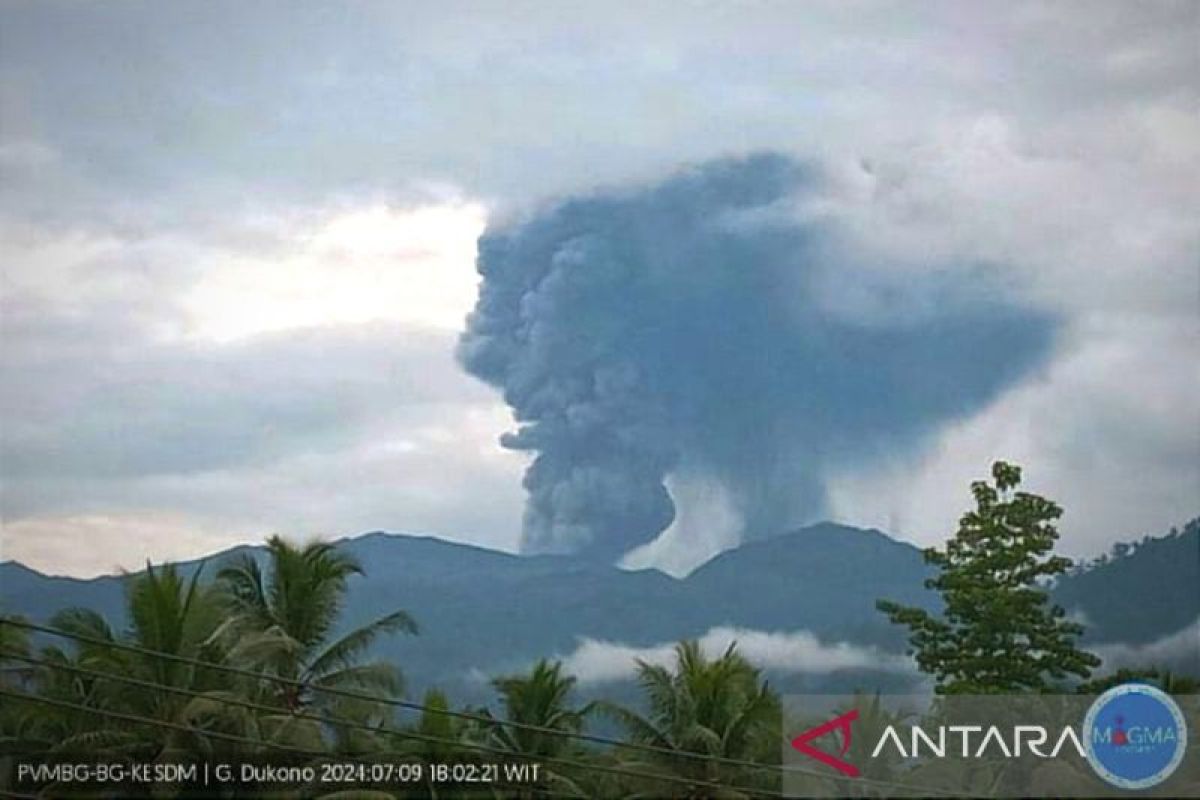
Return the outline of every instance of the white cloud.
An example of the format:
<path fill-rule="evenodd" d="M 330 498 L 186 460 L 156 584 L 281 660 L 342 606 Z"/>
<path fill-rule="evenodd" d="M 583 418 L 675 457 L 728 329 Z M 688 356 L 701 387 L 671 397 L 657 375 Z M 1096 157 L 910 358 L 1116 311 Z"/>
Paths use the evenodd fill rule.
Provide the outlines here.
<path fill-rule="evenodd" d="M 481 206 L 449 201 L 402 208 L 376 203 L 253 215 L 221 236 L 205 230 L 199 237 L 71 226 L 60 230 L 9 221 L 3 229 L 3 345 L 0 349 L 0 456 L 5 477 L 0 489 L 0 537 L 6 555 L 49 570 L 84 576 L 141 565 L 145 558 L 181 558 L 277 532 L 295 536 L 352 534 L 375 529 L 427 532 L 504 549 L 514 547 L 520 523 L 522 457 L 500 449 L 495 433 L 508 425 L 508 413 L 493 393 L 461 372 L 454 359 L 455 330 L 475 297 L 474 247 L 484 217 Z"/>
<path fill-rule="evenodd" d="M 861 253 L 854 276 L 836 276 L 871 299 L 867 286 L 903 286 L 904 273 L 884 275 L 874 272 L 872 254 L 900 256 L 906 270 L 945 269 L 946 263 L 977 271 L 1007 292 L 1060 317 L 1063 329 L 1056 354 L 1040 372 L 977 415 L 944 429 L 923 451 L 868 472 L 846 473 L 833 485 L 832 504 L 839 520 L 882 527 L 925 544 L 947 538 L 970 503 L 969 482 L 987 476 L 991 460 L 1002 458 L 1024 464 L 1030 485 L 1065 506 L 1063 549 L 1073 555 L 1091 554 L 1117 539 L 1162 531 L 1195 515 L 1200 472 L 1200 272 L 1196 259 L 1200 244 L 1200 157 L 1191 130 L 1158 104 L 1160 115 L 1143 119 L 1133 110 L 1110 109 L 1090 135 L 1065 139 L 1059 126 L 1035 126 L 992 115 L 960 128 L 948 128 L 910 158 L 872 163 L 870 170 L 844 169 L 840 192 L 819 212 L 841 219 Z M 876 313 L 873 305 L 861 302 L 846 313 Z M 834 294 L 845 303 L 856 294 Z"/>
<path fill-rule="evenodd" d="M 1123 643 L 1108 643 L 1095 645 L 1087 648 L 1102 658 L 1104 672 L 1114 671 L 1124 667 L 1134 668 L 1161 667 L 1169 667 L 1183 660 L 1193 667 L 1195 663 L 1200 657 L 1200 617 L 1195 622 L 1176 632 L 1144 645 L 1131 645 Z"/>
<path fill-rule="evenodd" d="M 724 550 L 737 545 L 742 535 L 742 521 L 726 489 L 716 480 L 700 475 L 669 475 L 666 484 L 676 508 L 675 520 L 656 539 L 629 552 L 619 564 L 626 569 L 656 568 L 676 577 L 682 577 Z"/>
<path fill-rule="evenodd" d="M 474 268 L 475 242 L 487 221 L 482 206 L 471 202 L 397 209 L 383 204 L 349 208 L 320 219 L 309 219 L 283 232 L 284 242 L 266 253 L 225 253 L 208 264 L 196 284 L 185 293 L 182 303 L 190 319 L 188 327 L 191 334 L 222 342 L 266 332 L 296 328 L 384 321 L 458 331 L 473 304 L 478 281 Z"/>
<path fill-rule="evenodd" d="M 73 342 L 65 352 L 49 351 L 38 363 L 39 381 L 21 381 L 23 355 L 1 350 L 0 455 L 4 464 L 0 537 L 7 555 L 82 576 L 137 565 L 148 555 L 158 558 L 196 556 L 195 541 L 226 542 L 230 534 L 254 541 L 272 532 L 295 536 L 354 534 L 375 529 L 428 533 L 503 549 L 514 548 L 520 526 L 522 457 L 499 447 L 494 433 L 509 422 L 504 406 L 454 366 L 452 333 L 418 332 L 376 323 L 218 345 L 162 344 L 128 355 L 92 331 L 91 348 Z M 98 519 L 117 519 L 142 532 L 159 531 L 157 543 L 136 536 L 137 548 L 81 547 Z M 56 551 L 62 565 L 51 566 Z"/>
<path fill-rule="evenodd" d="M 732 644 L 736 643 L 737 651 L 758 667 L 785 673 L 826 673 L 846 669 L 878 669 L 907 672 L 913 669 L 910 659 L 843 642 L 825 644 L 809 631 L 785 632 L 769 632 L 730 627 L 714 627 L 699 638 L 701 649 L 711 657 L 718 657 Z M 602 683 L 633 678 L 639 661 L 669 667 L 674 661 L 674 642 L 645 647 L 638 647 L 608 641 L 582 638 L 576 649 L 562 658 L 565 671 L 577 677 L 581 683 Z"/>
<path fill-rule="evenodd" d="M 243 542 L 257 543 L 274 533 L 296 539 L 333 538 L 376 530 L 428 535 L 509 551 L 517 549 L 523 498 L 520 491 L 521 458 L 497 446 L 492 432 L 497 422 L 490 407 L 425 407 L 401 409 L 390 424 L 344 446 L 302 450 L 266 463 L 240 464 L 185 474 L 160 473 L 112 478 L 87 474 L 35 479 L 6 478 L 6 514 L 0 521 L 0 558 L 14 559 L 48 573 L 87 577 L 144 566 L 144 562 L 193 558 Z M 446 441 L 440 431 L 445 424 L 457 427 L 454 440 Z"/>
<path fill-rule="evenodd" d="M 850 523 L 878 526 L 925 545 L 940 542 L 953 534 L 960 514 L 973 506 L 968 484 L 988 476 L 992 459 L 1002 458 L 1022 464 L 1028 489 L 1057 500 L 1064 508 L 1061 549 L 1073 557 L 1092 555 L 1113 541 L 1160 533 L 1195 516 L 1200 473 L 1200 408 L 1194 400 L 1200 393 L 1200 361 L 1192 355 L 1197 337 L 1184 326 L 1174 330 L 1142 321 L 1098 333 L 1071 331 L 1059 357 L 1037 378 L 1007 394 L 982 413 L 950 427 L 913 460 L 895 460 L 872 473 L 847 474 L 835 482 L 832 500 L 837 516 Z"/>

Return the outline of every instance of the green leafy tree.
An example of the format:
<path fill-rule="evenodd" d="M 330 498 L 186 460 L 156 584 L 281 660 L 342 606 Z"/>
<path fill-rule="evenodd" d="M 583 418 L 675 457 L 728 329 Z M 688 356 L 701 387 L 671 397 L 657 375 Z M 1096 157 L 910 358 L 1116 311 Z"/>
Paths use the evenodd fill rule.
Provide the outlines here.
<path fill-rule="evenodd" d="M 1058 535 L 1054 523 L 1063 513 L 1057 504 L 1040 496 L 1015 490 L 1022 480 L 1020 467 L 999 461 L 992 468 L 993 483 L 978 481 L 971 486 L 977 508 L 962 515 L 957 533 L 943 549 L 927 548 L 924 559 L 939 570 L 925 585 L 940 594 L 945 607 L 940 615 L 882 600 L 877 605 L 894 623 L 909 627 L 909 642 L 921 670 L 934 677 L 938 694 L 1046 691 L 1069 676 L 1087 678 L 1100 659 L 1074 645 L 1083 627 L 1066 619 L 1063 608 L 1048 603 L 1047 583 L 1070 567 L 1070 560 L 1051 554 Z"/>
<path fill-rule="evenodd" d="M 708 782 L 772 788 L 777 779 L 770 770 L 743 767 L 682 754 L 686 752 L 769 765 L 780 763 L 781 709 L 779 697 L 761 677 L 761 672 L 740 655 L 733 644 L 717 659 L 707 658 L 696 641 L 686 641 L 676 644 L 674 670 L 638 660 L 638 680 L 649 710 L 645 715 L 612 703 L 601 707 L 625 728 L 630 741 L 653 746 L 660 750 L 630 754 L 624 764 L 644 772 L 664 772 L 679 777 Z M 711 790 L 698 785 L 692 792 L 679 785 L 663 783 L 659 785 L 630 787 L 647 796 L 708 797 Z"/>
<path fill-rule="evenodd" d="M 1200 678 L 1155 667 L 1145 668 L 1122 668 L 1111 674 L 1080 685 L 1077 690 L 1080 694 L 1099 694 L 1111 688 L 1125 683 L 1140 682 L 1153 684 L 1168 694 L 1179 695 L 1200 694 Z"/>

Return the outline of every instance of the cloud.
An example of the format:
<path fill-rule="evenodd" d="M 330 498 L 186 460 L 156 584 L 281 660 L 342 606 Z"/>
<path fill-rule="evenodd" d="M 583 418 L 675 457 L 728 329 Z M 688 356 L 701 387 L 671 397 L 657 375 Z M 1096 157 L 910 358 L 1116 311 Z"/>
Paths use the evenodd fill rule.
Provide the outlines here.
<path fill-rule="evenodd" d="M 709 657 L 718 657 L 732 644 L 736 643 L 738 652 L 757 667 L 787 674 L 806 673 L 826 673 L 849 669 L 871 669 L 908 672 L 913 670 L 911 662 L 903 657 L 883 653 L 872 647 L 862 647 L 844 642 L 825 644 L 808 631 L 788 632 L 769 632 L 729 627 L 714 627 L 699 638 L 701 648 Z M 674 661 L 674 643 L 667 643 L 646 647 L 638 647 L 602 640 L 582 638 L 575 650 L 562 658 L 565 672 L 576 676 L 581 683 L 602 683 L 631 679 L 636 675 L 637 661 L 670 667 Z"/>
<path fill-rule="evenodd" d="M 292 221 L 292 241 L 282 242 L 272 254 L 230 254 L 210 265 L 182 300 L 194 335 L 223 342 L 259 333 L 308 327 L 355 324 L 383 320 L 454 331 L 460 328 L 477 291 L 477 279 L 468 266 L 474 261 L 475 242 L 484 227 L 485 211 L 477 204 L 440 204 L 399 210 L 383 204 L 331 213 L 324 219 L 308 219 L 311 229 L 304 231 Z"/>
<path fill-rule="evenodd" d="M 741 159 L 707 162 L 652 185 L 574 197 L 515 224 L 491 229 L 481 240 L 478 266 L 484 282 L 459 350 L 465 368 L 502 391 L 521 427 L 501 440 L 507 448 L 536 454 L 523 483 L 529 492 L 523 545 L 530 551 L 573 552 L 614 559 L 660 534 L 676 515 L 664 481 L 677 470 L 721 483 L 741 520 L 743 537 L 771 535 L 826 515 L 826 475 L 834 469 L 868 464 L 881 452 L 903 452 L 949 421 L 968 416 L 1031 372 L 1050 352 L 1055 322 L 1051 315 L 1013 303 L 987 270 L 951 262 L 896 281 L 886 261 L 862 268 L 837 227 L 825 215 L 792 213 L 785 206 L 821 203 L 826 183 L 819 171 L 773 153 Z"/>
<path fill-rule="evenodd" d="M 7 443 L 23 462 L 21 477 L 4 476 L 5 537 L 15 515 L 183 514 L 204 503 L 199 526 L 252 517 L 252 530 L 274 530 L 312 505 L 312 524 L 407 528 L 410 511 L 417 522 L 515 545 L 521 456 L 496 449 L 487 432 L 507 424 L 504 409 L 468 381 L 445 382 L 443 400 L 408 402 L 400 390 L 390 411 L 368 398 L 391 389 L 347 370 L 386 371 L 388 362 L 346 328 L 362 323 L 447 329 L 474 274 L 430 272 L 383 228 L 423 237 L 403 216 L 417 206 L 487 207 L 490 220 L 517 219 L 551 197 L 653 182 L 680 164 L 769 148 L 827 168 L 828 190 L 799 214 L 825 215 L 856 244 L 864 294 L 835 279 L 823 299 L 833 311 L 863 322 L 882 310 L 879 291 L 945 263 L 983 264 L 1025 303 L 1064 320 L 1054 358 L 1029 382 L 901 456 L 828 474 L 829 513 L 927 542 L 949 533 L 972 480 L 998 455 L 1023 460 L 1031 481 L 1065 503 L 1064 548 L 1081 555 L 1192 516 L 1200 472 L 1196 214 L 1199 175 L 1197 3 L 789 4 L 674 6 L 472 4 L 469 13 L 437 3 L 246 3 L 88 5 L 52 0 L 0 8 L 0 262 Z M 185 389 L 210 392 L 217 386 L 230 397 L 198 404 L 228 419 L 179 433 L 180 445 L 208 426 L 228 456 L 199 441 L 191 465 L 103 435 L 135 427 L 116 397 L 144 411 L 157 442 L 185 410 Z M 414 424 L 444 430 L 470 418 L 461 453 L 368 455 L 373 437 L 410 443 Z M 398 327 L 378 344 L 400 348 L 399 368 L 441 380 L 454 368 L 441 344 L 415 356 Z M 673 478 L 678 520 L 703 513 L 711 480 L 681 473 Z M 352 408 L 339 431 L 336 393 L 314 386 L 325 335 Z M 257 333 L 291 334 L 315 325 L 296 346 L 249 342 Z M 251 376 L 258 400 L 219 380 L 231 373 Z M 262 413 L 293 421 L 282 435 L 263 436 Z M 437 236 L 436 253 L 465 253 L 474 243 Z M 485 498 L 467 505 L 443 499 L 477 489 Z M 654 557 L 682 565 L 686 560 L 663 543 Z M 289 375 L 280 360 L 294 358 L 303 374 Z M 195 375 L 162 363 L 177 356 Z M 498 509 L 490 525 L 477 509 Z"/>
<path fill-rule="evenodd" d="M 667 476 L 664 482 L 677 512 L 670 525 L 654 540 L 629 552 L 619 563 L 622 568 L 634 570 L 654 567 L 675 577 L 683 577 L 721 551 L 734 547 L 740 542 L 743 528 L 742 519 L 730 494 L 719 481 L 701 475 L 676 473 Z"/>
<path fill-rule="evenodd" d="M 1087 648 L 1102 659 L 1104 672 L 1109 672 L 1124 668 L 1142 668 L 1153 667 L 1182 670 L 1195 670 L 1200 659 L 1200 617 L 1195 622 L 1176 632 L 1149 643 L 1140 645 L 1131 645 L 1123 643 L 1101 643 Z"/>
<path fill-rule="evenodd" d="M 169 470 L 138 475 L 105 476 L 79 471 L 74 475 L 6 476 L 3 500 L 6 511 L 0 530 L 4 556 L 50 572 L 87 576 L 113 571 L 114 567 L 138 568 L 147 557 L 159 559 L 192 557 L 239 542 L 259 542 L 272 532 L 299 539 L 315 536 L 332 538 L 379 529 L 429 535 L 505 550 L 516 549 L 521 505 L 519 486 L 521 463 L 495 445 L 492 433 L 499 422 L 492 406 L 414 406 L 401 410 L 367 435 L 336 447 L 302 442 L 273 460 L 181 473 Z"/>
<path fill-rule="evenodd" d="M 197 556 L 198 542 L 224 546 L 233 538 L 253 541 L 269 533 L 340 535 L 381 528 L 432 533 L 513 548 L 519 514 L 519 458 L 507 456 L 493 441 L 504 411 L 486 389 L 463 374 L 453 360 L 454 330 L 474 299 L 473 238 L 482 220 L 480 207 L 452 201 L 413 209 L 372 203 L 252 217 L 237 230 L 198 238 L 74 227 L 58 233 L 10 221 L 4 239 L 3 347 L 0 352 L 0 461 L 5 465 L 0 500 L 6 556 L 53 570 L 86 574 L 139 565 L 144 557 Z M 78 541 L 107 542 L 124 526 L 132 531 L 125 544 L 79 550 Z"/>
<path fill-rule="evenodd" d="M 1200 288 L 1200 221 L 1188 210 L 1200 204 L 1199 157 L 1177 144 L 1175 124 L 1151 120 L 1128 121 L 1141 138 L 1136 158 L 1122 151 L 1135 143 L 1088 140 L 1084 147 L 1048 147 L 1046 131 L 1034 132 L 995 118 L 943 139 L 905 164 L 891 163 L 844 171 L 827 212 L 849 228 L 865 251 L 889 254 L 903 269 L 891 279 L 922 273 L 932 257 L 990 264 L 1004 258 L 1007 285 L 1028 303 L 1051 311 L 1064 321 L 1057 354 L 1031 381 L 997 399 L 979 414 L 947 426 L 927 449 L 834 478 L 831 493 L 836 516 L 848 522 L 882 527 L 927 544 L 951 535 L 959 514 L 970 505 L 969 482 L 984 475 L 991 460 L 1003 457 L 1024 464 L 1030 485 L 1065 506 L 1063 547 L 1071 555 L 1093 554 L 1100 542 L 1160 532 L 1195 515 L 1200 472 Z"/>
<path fill-rule="evenodd" d="M 397 409 L 440 402 L 486 402 L 486 394 L 471 389 L 440 354 L 450 349 L 451 338 L 379 325 L 328 331 L 320 329 L 226 347 L 166 343 L 106 354 L 99 349 L 44 357 L 38 362 L 39 382 L 21 382 L 22 365 L 0 358 L 6 388 L 0 393 L 0 409 L 9 421 L 0 440 L 7 478 L 88 475 L 107 477 L 189 473 L 241 465 L 269 463 L 293 451 L 344 447 L 387 421 Z"/>
<path fill-rule="evenodd" d="M 62 178 L 41 189 L 31 180 L 20 197 L 23 209 L 62 214 L 64 199 L 100 214 L 114 195 L 126 206 L 135 192 L 152 206 L 165 197 L 192 208 L 240 204 L 246 194 L 318 198 L 331 192 L 402 188 L 413 180 L 449 180 L 482 197 L 526 200 L 602 182 L 646 178 L 680 161 L 770 147 L 857 157 L 926 138 L 930 129 L 994 112 L 1048 129 L 1062 142 L 1109 135 L 1112 110 L 1185 109 L 1195 90 L 1195 6 L 1187 2 L 1132 6 L 1121 2 L 950 6 L 900 2 L 868 8 L 840 3 L 725 7 L 632 9 L 601 2 L 574 3 L 569 13 L 536 5 L 473 3 L 469 14 L 430 3 L 351 3 L 335 15 L 323 3 L 207 3 L 202 14 L 191 7 L 142 2 L 81 9 L 73 3 L 49 2 L 6 7 L 4 110 L 7 138 L 41 143 L 63 155 Z"/>

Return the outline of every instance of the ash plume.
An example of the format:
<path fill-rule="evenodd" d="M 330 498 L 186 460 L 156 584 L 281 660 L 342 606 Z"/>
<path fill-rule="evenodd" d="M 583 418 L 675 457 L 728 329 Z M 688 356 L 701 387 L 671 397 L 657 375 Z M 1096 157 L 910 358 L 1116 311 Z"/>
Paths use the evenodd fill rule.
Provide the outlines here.
<path fill-rule="evenodd" d="M 458 347 L 466 370 L 501 390 L 519 425 L 501 438 L 504 447 L 535 454 L 523 481 L 528 494 L 522 548 L 531 552 L 570 552 L 611 560 L 654 538 L 670 524 L 676 512 L 663 480 L 676 471 L 715 479 L 727 488 L 742 519 L 744 537 L 767 535 L 822 515 L 830 471 L 862 465 L 879 455 L 912 446 L 944 423 L 977 410 L 1040 361 L 1050 346 L 1055 322 L 1043 314 L 1004 301 L 969 270 L 927 270 L 919 280 L 881 280 L 887 265 L 856 263 L 837 224 L 820 215 L 793 214 L 799 199 L 821 196 L 821 173 L 778 154 L 708 162 L 658 184 L 567 199 L 525 220 L 486 231 L 479 243 L 480 296 Z"/>

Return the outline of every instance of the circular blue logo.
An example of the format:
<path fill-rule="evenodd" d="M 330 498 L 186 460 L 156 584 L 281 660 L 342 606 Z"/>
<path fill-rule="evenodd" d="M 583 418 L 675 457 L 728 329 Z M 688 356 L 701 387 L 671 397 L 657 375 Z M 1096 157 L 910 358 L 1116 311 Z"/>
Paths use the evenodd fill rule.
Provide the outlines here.
<path fill-rule="evenodd" d="M 1083 723 L 1084 745 L 1088 761 L 1096 773 L 1109 784 L 1124 789 L 1145 789 L 1158 784 L 1170 777 L 1183 759 L 1187 741 L 1187 729 L 1181 709 L 1170 696 L 1148 684 L 1130 683 L 1115 687 L 1101 694 L 1089 708 Z"/>

